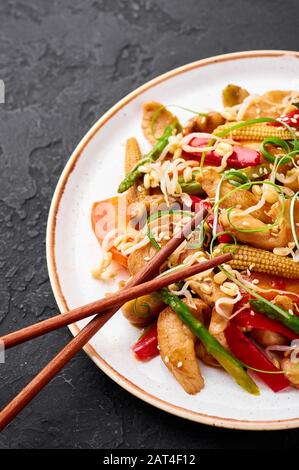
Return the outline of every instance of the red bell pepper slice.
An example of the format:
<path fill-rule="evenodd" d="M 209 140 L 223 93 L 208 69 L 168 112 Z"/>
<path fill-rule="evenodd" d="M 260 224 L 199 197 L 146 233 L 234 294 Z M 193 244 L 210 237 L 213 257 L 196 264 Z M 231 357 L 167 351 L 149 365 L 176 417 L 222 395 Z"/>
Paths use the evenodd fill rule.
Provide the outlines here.
<path fill-rule="evenodd" d="M 201 208 L 205 208 L 208 211 L 212 209 L 212 204 L 208 201 L 206 201 L 196 196 L 190 196 L 192 203 L 191 209 L 195 212 L 199 211 Z M 227 234 L 223 234 L 218 237 L 217 238 L 220 244 L 221 243 L 232 243 L 233 241 L 232 237 Z M 212 228 L 213 226 L 214 215 L 210 214 L 207 218 L 206 220 L 209 226 Z M 223 232 L 225 230 L 219 222 L 217 224 L 217 233 Z"/>
<path fill-rule="evenodd" d="M 202 209 L 202 208 L 207 210 L 207 211 L 211 210 L 212 206 L 212 205 L 210 202 L 196 196 L 190 195 L 192 202 L 191 210 L 195 212 L 197 212 Z"/>
<path fill-rule="evenodd" d="M 286 290 L 286 283 L 284 279 L 274 275 L 271 275 L 267 274 L 267 276 L 272 288 L 276 290 Z"/>
<path fill-rule="evenodd" d="M 250 327 L 263 330 L 268 330 L 274 332 L 279 333 L 288 338 L 292 340 L 298 338 L 299 336 L 295 333 L 280 323 L 272 319 L 266 317 L 262 314 L 249 309 L 242 311 L 232 319 L 233 323 L 240 327 L 244 327 L 245 328 Z"/>
<path fill-rule="evenodd" d="M 209 151 L 211 152 L 207 152 L 205 157 L 204 162 L 205 165 L 214 166 L 220 166 L 221 164 L 222 158 L 221 156 L 216 154 L 214 151 Z"/>
<path fill-rule="evenodd" d="M 290 112 L 280 116 L 277 120 L 282 122 L 292 127 L 298 128 L 299 126 L 299 110 L 297 109 Z M 270 122 L 272 123 L 268 123 L 268 124 L 276 127 L 280 127 L 282 124 L 279 122 Z"/>
<path fill-rule="evenodd" d="M 256 166 L 261 164 L 261 153 L 253 149 L 248 148 L 239 146 L 233 146 L 233 153 L 228 159 L 227 163 L 229 167 L 236 168 L 243 168 L 251 166 Z"/>
<path fill-rule="evenodd" d="M 244 168 L 250 166 L 258 166 L 261 162 L 261 153 L 253 149 L 248 148 L 235 145 L 233 147 L 233 151 L 232 155 L 228 158 L 227 162 L 227 166 L 233 168 Z M 210 151 L 206 152 L 204 163 L 208 165 L 215 166 L 221 166 L 222 157 L 215 152 L 215 149 Z M 203 147 L 207 145 L 209 141 L 206 139 L 194 137 L 191 141 L 189 145 L 193 147 Z M 190 155 L 199 159 L 203 153 L 199 151 L 195 151 L 194 153 L 184 153 L 184 156 Z"/>
<path fill-rule="evenodd" d="M 151 359 L 159 355 L 158 345 L 157 330 L 157 322 L 148 327 L 136 343 L 133 344 L 131 348 L 135 355 L 138 360 L 142 361 L 146 361 Z"/>
<path fill-rule="evenodd" d="M 205 164 L 213 166 L 220 166 L 222 157 L 218 155 L 213 151 L 207 151 L 205 155 L 205 161 L 204 159 Z M 193 147 L 203 147 L 201 148 L 208 146 L 209 143 L 209 139 L 205 138 L 194 137 L 190 142 L 189 145 Z M 199 151 L 195 151 L 191 153 L 189 152 L 183 152 L 183 156 L 186 158 L 191 158 L 189 157 L 200 159 L 203 153 Z"/>
<path fill-rule="evenodd" d="M 258 287 L 264 289 L 262 296 L 268 300 L 273 300 L 279 292 L 275 291 L 287 291 L 287 296 L 297 304 L 299 304 L 299 285 L 298 280 L 285 278 L 269 274 L 263 273 L 253 272 L 249 275 L 243 275 L 244 279 L 249 281 L 258 280 Z M 295 309 L 294 313 L 297 314 L 297 310 Z"/>
<path fill-rule="evenodd" d="M 279 290 L 283 291 L 288 290 L 286 282 L 290 280 L 285 278 L 266 273 L 260 273 L 252 272 L 248 278 L 249 282 L 255 279 L 259 279 L 259 286 L 266 289 L 272 289 Z"/>
<path fill-rule="evenodd" d="M 253 368 L 271 372 L 277 372 L 279 371 L 260 349 L 251 341 L 244 334 L 232 321 L 225 330 L 225 334 L 228 345 L 233 354 L 246 365 Z M 281 391 L 289 386 L 289 382 L 283 374 L 271 374 L 254 371 L 255 374 L 267 385 L 275 392 Z"/>
<path fill-rule="evenodd" d="M 233 239 L 229 234 L 222 234 L 218 236 L 217 239 L 219 242 L 220 243 L 233 243 L 234 240 Z M 214 214 L 210 214 L 207 218 L 206 221 L 210 228 L 213 228 L 214 218 Z M 224 231 L 224 229 L 222 225 L 218 220 L 216 229 L 217 233 L 220 233 Z"/>
<path fill-rule="evenodd" d="M 240 289 L 242 296 L 241 300 L 236 303 L 234 307 L 234 312 L 242 308 L 243 308 L 247 303 L 249 308 L 249 301 L 252 297 L 249 293 L 242 289 Z"/>

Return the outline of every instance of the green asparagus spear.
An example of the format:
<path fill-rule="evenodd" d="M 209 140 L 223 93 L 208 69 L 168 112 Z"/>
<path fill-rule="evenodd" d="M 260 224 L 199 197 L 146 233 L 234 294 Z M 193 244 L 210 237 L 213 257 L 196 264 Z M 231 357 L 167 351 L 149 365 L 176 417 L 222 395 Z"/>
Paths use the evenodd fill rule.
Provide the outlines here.
<path fill-rule="evenodd" d="M 129 189 L 142 174 L 139 169 L 140 166 L 146 164 L 144 163 L 152 162 L 158 159 L 158 158 L 168 143 L 168 139 L 172 134 L 174 129 L 180 130 L 180 126 L 177 120 L 174 123 L 166 127 L 162 136 L 158 139 L 156 143 L 150 152 L 144 156 L 144 158 L 126 175 L 124 179 L 120 184 L 118 190 L 119 193 L 122 193 Z"/>
<path fill-rule="evenodd" d="M 251 167 L 242 168 L 240 171 L 245 174 L 250 181 L 258 179 L 263 178 L 271 173 L 270 163 L 264 163 L 259 165 Z"/>
<path fill-rule="evenodd" d="M 233 185 L 235 181 L 238 183 L 243 184 L 244 182 L 258 180 L 263 178 L 271 173 L 270 163 L 265 163 L 252 167 L 247 167 L 237 170 L 228 170 L 229 176 L 229 182 Z"/>
<path fill-rule="evenodd" d="M 199 196 L 205 195 L 205 193 L 202 188 L 201 184 L 196 180 L 196 178 L 199 173 L 199 171 L 194 171 L 193 174 L 192 180 L 188 182 L 185 182 L 183 176 L 181 175 L 179 176 L 178 181 L 181 187 L 183 192 L 188 194 L 191 195 L 201 195 Z"/>
<path fill-rule="evenodd" d="M 201 341 L 209 352 L 236 381 L 243 389 L 254 395 L 259 395 L 259 389 L 255 383 L 247 373 L 242 363 L 221 345 L 216 338 L 212 336 L 200 321 L 193 316 L 187 305 L 180 300 L 177 296 L 172 294 L 166 289 L 162 289 L 160 292 L 163 302 L 168 305 L 178 314 L 181 319 Z"/>
<path fill-rule="evenodd" d="M 139 169 L 140 166 L 145 164 L 151 162 L 151 158 L 143 158 L 125 177 L 123 181 L 120 184 L 118 189 L 118 193 L 122 193 L 128 190 L 142 174 Z"/>
<path fill-rule="evenodd" d="M 254 299 L 249 301 L 249 302 L 255 311 L 262 313 L 271 318 L 278 321 L 299 335 L 299 318 L 298 316 L 283 309 L 277 305 L 272 304 L 268 301 L 266 302 L 262 300 Z"/>

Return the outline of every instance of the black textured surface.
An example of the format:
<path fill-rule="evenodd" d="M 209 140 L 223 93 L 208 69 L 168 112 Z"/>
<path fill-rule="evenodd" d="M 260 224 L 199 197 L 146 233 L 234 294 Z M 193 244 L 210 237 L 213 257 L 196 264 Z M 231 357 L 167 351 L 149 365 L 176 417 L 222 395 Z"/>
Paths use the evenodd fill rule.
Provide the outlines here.
<path fill-rule="evenodd" d="M 152 0 L 129 1 L 121 0 L 73 0 L 57 1 L 0 0 L 0 77 L 6 84 L 6 105 L 0 104 L 0 324 L 1 332 L 6 332 L 48 317 L 56 308 L 48 279 L 45 256 L 45 235 L 48 210 L 55 185 L 72 149 L 97 118 L 120 98 L 145 81 L 176 66 L 207 56 L 233 51 L 255 49 L 298 49 L 298 1 L 256 0 Z M 185 421 L 153 408 L 129 395 L 103 374 L 82 352 L 63 371 L 0 436 L 0 448 L 189 448 L 294 448 L 298 446 L 299 430 L 254 433 L 217 429 Z M 6 365 L 0 365 L 0 406 L 4 405 L 71 337 L 66 329 L 7 352 Z"/>

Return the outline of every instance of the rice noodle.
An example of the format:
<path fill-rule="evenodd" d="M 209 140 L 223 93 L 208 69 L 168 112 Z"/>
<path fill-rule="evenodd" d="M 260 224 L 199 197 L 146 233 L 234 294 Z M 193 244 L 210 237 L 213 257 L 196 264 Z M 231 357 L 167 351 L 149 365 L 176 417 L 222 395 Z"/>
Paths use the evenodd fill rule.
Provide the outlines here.
<path fill-rule="evenodd" d="M 216 137 L 215 135 L 208 133 L 198 132 L 194 132 L 189 134 L 188 134 L 182 139 L 181 144 L 184 145 L 189 144 L 189 142 L 195 138 L 212 139 L 212 138 L 215 139 Z"/>
<path fill-rule="evenodd" d="M 187 208 L 190 208 L 192 205 L 192 200 L 189 195 L 190 194 L 184 193 L 182 193 L 181 196 L 180 196 L 183 203 Z"/>
<path fill-rule="evenodd" d="M 203 252 L 201 251 L 197 251 L 187 256 L 184 260 L 184 265 L 186 266 L 190 266 L 196 261 L 200 261 L 205 260 L 207 259 L 203 256 Z"/>
<path fill-rule="evenodd" d="M 214 167 L 214 170 L 219 173 L 223 172 L 227 166 L 227 162 L 229 157 L 231 156 L 231 152 L 229 152 L 223 156 L 221 161 L 221 165 L 219 166 Z"/>
<path fill-rule="evenodd" d="M 217 235 L 218 225 L 218 218 L 219 206 L 218 208 L 220 197 L 220 193 L 221 187 L 224 177 L 222 176 L 217 186 L 216 191 L 214 205 L 214 218 L 212 230 L 212 233 L 214 237 Z M 215 209 L 217 209 L 217 212 L 215 212 Z"/>
<path fill-rule="evenodd" d="M 121 250 L 124 255 L 128 255 L 141 248 L 147 245 L 150 241 L 148 237 L 146 235 L 141 241 L 127 249 L 123 250 Z"/>
<path fill-rule="evenodd" d="M 169 181 L 169 185 L 167 188 L 169 194 L 172 195 L 176 195 L 176 191 L 178 184 L 178 175 L 177 164 L 175 160 L 173 163 L 169 165 L 169 171 L 168 175 Z M 172 170 L 172 180 L 170 177 L 170 173 Z"/>
<path fill-rule="evenodd" d="M 247 209 L 242 211 L 242 215 L 248 215 L 255 211 L 259 210 L 260 209 L 264 206 L 265 202 L 266 202 L 264 194 L 263 194 L 261 198 L 257 204 L 248 208 Z"/>
<path fill-rule="evenodd" d="M 279 174 L 276 175 L 276 179 L 282 183 L 285 184 L 287 184 L 295 182 L 296 180 L 299 181 L 299 171 L 298 166 L 293 173 L 293 174 L 287 177 L 285 175 Z"/>
<path fill-rule="evenodd" d="M 196 305 L 191 294 L 188 290 L 186 290 L 185 295 L 184 295 L 186 299 L 186 304 L 191 308 L 196 309 Z"/>
<path fill-rule="evenodd" d="M 197 147 L 186 145 L 185 144 L 182 148 L 185 152 L 189 153 L 200 152 L 206 152 L 214 150 L 215 146 L 217 142 L 216 142 L 211 146 L 201 146 Z"/>
<path fill-rule="evenodd" d="M 296 296 L 299 300 L 299 295 L 296 293 L 289 291 L 274 289 L 264 289 L 259 287 L 255 284 L 250 283 L 250 282 L 245 280 L 241 275 L 239 275 L 243 283 L 249 287 L 257 292 L 264 293 L 269 293 L 273 292 L 284 295 L 289 295 Z"/>
<path fill-rule="evenodd" d="M 224 310 L 223 307 L 224 305 L 231 306 L 235 305 L 236 303 L 242 299 L 242 295 L 239 290 L 238 293 L 236 297 L 234 298 L 226 297 L 222 297 L 216 300 L 215 305 L 215 309 L 218 314 L 228 320 L 233 317 L 227 315 Z"/>
<path fill-rule="evenodd" d="M 241 274 L 237 271 L 232 269 L 229 265 L 226 265 L 226 269 L 227 271 L 231 271 L 231 273 L 237 277 L 237 279 L 253 290 L 257 292 L 264 293 L 268 293 L 275 292 L 279 294 L 290 295 L 295 296 L 299 298 L 299 295 L 293 292 L 289 291 L 282 290 L 276 289 L 264 289 L 259 287 L 255 284 L 253 284 L 250 282 L 244 279 Z"/>
<path fill-rule="evenodd" d="M 268 357 L 271 358 L 271 354 L 270 353 L 271 351 L 284 352 L 291 352 L 290 358 L 291 362 L 295 363 L 299 363 L 299 339 L 296 339 L 291 342 L 290 346 L 280 345 L 271 345 L 266 348 L 265 351 Z"/>
<path fill-rule="evenodd" d="M 103 240 L 101 245 L 103 250 L 104 251 L 108 252 L 112 247 L 114 242 L 113 237 L 115 238 L 118 234 L 122 234 L 125 235 L 125 233 L 123 230 L 119 229 L 113 229 L 106 234 Z"/>
<path fill-rule="evenodd" d="M 291 344 L 295 346 L 291 354 L 290 358 L 291 362 L 296 363 L 298 363 L 299 361 L 299 340 L 293 340 Z"/>
<path fill-rule="evenodd" d="M 169 143 L 163 150 L 160 155 L 158 159 L 155 161 L 159 162 L 163 161 L 167 154 L 168 154 L 169 150 L 173 144 L 171 144 Z"/>
<path fill-rule="evenodd" d="M 181 289 L 179 290 L 173 289 L 170 285 L 169 287 L 169 291 L 172 293 L 174 293 L 179 296 L 182 295 L 184 295 L 187 288 L 189 287 L 190 281 L 186 281 Z"/>
<path fill-rule="evenodd" d="M 185 239 L 180 246 L 169 256 L 168 261 L 168 265 L 169 267 L 173 267 L 177 262 L 179 258 L 179 257 L 184 250 L 187 244 L 187 242 Z"/>
<path fill-rule="evenodd" d="M 143 177 L 147 179 L 147 187 L 154 187 L 160 186 L 161 191 L 163 194 L 167 205 L 169 208 L 169 196 L 177 198 L 182 196 L 183 191 L 179 182 L 179 175 L 184 169 L 192 167 L 192 171 L 201 169 L 200 168 L 197 161 L 187 161 L 182 158 L 177 158 L 173 160 L 159 161 L 148 163 L 142 166 L 142 171 L 146 175 Z M 189 208 L 192 203 L 190 196 L 184 195 L 182 200 Z"/>
<path fill-rule="evenodd" d="M 188 290 L 188 288 L 190 284 L 191 281 L 187 280 L 189 281 L 186 281 L 181 289 L 182 290 L 175 290 L 169 286 L 169 288 L 168 288 L 171 293 L 176 295 L 179 296 L 183 296 L 186 298 L 188 306 L 189 306 L 192 308 L 196 308 L 196 304 L 194 302 L 191 294 Z"/>
<path fill-rule="evenodd" d="M 230 320 L 237 316 L 237 315 L 243 311 L 248 309 L 250 306 L 250 304 L 245 304 L 245 305 L 232 314 L 229 318 Z"/>
<path fill-rule="evenodd" d="M 181 170 L 185 168 L 190 166 L 193 167 L 192 170 L 200 170 L 200 166 L 198 166 L 198 161 L 194 160 L 184 160 L 184 162 L 182 162 L 182 166 L 180 166 L 179 165 L 178 170 Z"/>
<path fill-rule="evenodd" d="M 299 166 L 293 157 L 291 157 L 291 159 L 292 163 L 295 168 L 299 168 Z"/>

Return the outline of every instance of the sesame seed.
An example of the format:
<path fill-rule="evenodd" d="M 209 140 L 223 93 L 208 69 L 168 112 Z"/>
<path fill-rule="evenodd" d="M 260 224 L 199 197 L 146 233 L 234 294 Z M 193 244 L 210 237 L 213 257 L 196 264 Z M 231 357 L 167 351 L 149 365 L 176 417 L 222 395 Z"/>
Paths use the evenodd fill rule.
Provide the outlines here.
<path fill-rule="evenodd" d="M 177 363 L 177 367 L 180 368 L 184 365 L 183 364 L 181 361 Z"/>
<path fill-rule="evenodd" d="M 169 357 L 167 356 L 166 355 L 164 359 L 165 363 L 169 363 Z"/>

